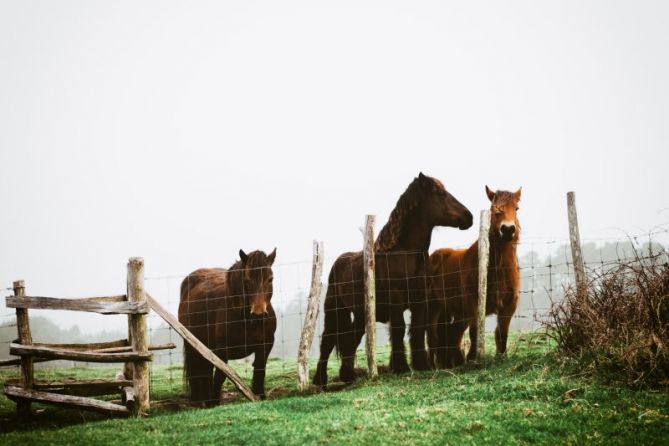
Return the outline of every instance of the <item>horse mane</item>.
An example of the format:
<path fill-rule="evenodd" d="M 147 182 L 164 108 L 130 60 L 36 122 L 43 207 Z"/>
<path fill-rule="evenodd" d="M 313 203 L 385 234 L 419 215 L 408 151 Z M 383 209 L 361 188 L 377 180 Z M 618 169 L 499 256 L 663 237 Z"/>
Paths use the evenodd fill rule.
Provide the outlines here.
<path fill-rule="evenodd" d="M 420 203 L 421 196 L 420 177 L 416 177 L 410 184 L 398 200 L 387 222 L 380 232 L 375 243 L 375 252 L 392 250 L 398 242 L 407 217 Z"/>
<path fill-rule="evenodd" d="M 496 204 L 503 205 L 504 205 L 515 200 L 515 196 L 514 192 L 499 190 L 495 192 L 493 204 L 498 205 Z"/>
<path fill-rule="evenodd" d="M 267 256 L 263 251 L 256 250 L 247 254 L 247 260 L 245 264 L 241 260 L 237 260 L 227 271 L 226 287 L 230 296 L 243 296 L 243 282 L 245 271 L 264 267 L 268 265 Z"/>

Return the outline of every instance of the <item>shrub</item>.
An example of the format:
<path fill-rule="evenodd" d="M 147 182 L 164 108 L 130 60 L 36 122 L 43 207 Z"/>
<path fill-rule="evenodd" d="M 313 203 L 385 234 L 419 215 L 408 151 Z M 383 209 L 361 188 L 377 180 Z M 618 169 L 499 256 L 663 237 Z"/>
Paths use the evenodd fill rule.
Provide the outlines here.
<path fill-rule="evenodd" d="M 669 265 L 663 262 L 667 254 L 642 258 L 637 251 L 635 259 L 618 262 L 591 274 L 589 282 L 581 294 L 573 287 L 567 287 L 563 301 L 552 305 L 547 324 L 557 342 L 558 352 L 573 360 L 584 374 L 593 374 L 636 387 L 654 387 L 669 384 Z"/>

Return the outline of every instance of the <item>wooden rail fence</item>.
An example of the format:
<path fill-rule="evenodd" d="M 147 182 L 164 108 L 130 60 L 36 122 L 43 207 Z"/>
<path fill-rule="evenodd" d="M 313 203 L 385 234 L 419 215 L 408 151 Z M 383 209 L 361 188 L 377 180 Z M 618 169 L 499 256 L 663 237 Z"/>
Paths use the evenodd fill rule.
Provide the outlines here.
<path fill-rule="evenodd" d="M 146 327 L 146 316 L 150 309 L 143 288 L 143 274 L 144 264 L 142 258 L 131 258 L 128 263 L 127 295 L 121 295 L 73 299 L 25 295 L 25 281 L 14 281 L 14 295 L 6 297 L 5 303 L 8 308 L 15 308 L 19 338 L 10 344 L 10 353 L 21 358 L 0 362 L 2 366 L 21 364 L 21 379 L 5 381 L 4 390 L 6 396 L 17 403 L 17 410 L 21 416 L 29 415 L 32 401 L 94 411 L 112 415 L 145 415 L 150 408 L 148 363 L 152 358 L 151 350 L 176 348 L 173 343 L 149 346 Z M 28 309 L 42 309 L 93 312 L 106 315 L 127 313 L 130 327 L 128 339 L 99 343 L 61 344 L 33 343 L 28 314 Z M 34 363 L 54 360 L 68 360 L 101 363 L 128 363 L 126 370 L 132 372 L 118 374 L 114 379 L 38 381 L 34 379 Z M 99 400 L 90 397 L 120 393 L 122 404 Z"/>

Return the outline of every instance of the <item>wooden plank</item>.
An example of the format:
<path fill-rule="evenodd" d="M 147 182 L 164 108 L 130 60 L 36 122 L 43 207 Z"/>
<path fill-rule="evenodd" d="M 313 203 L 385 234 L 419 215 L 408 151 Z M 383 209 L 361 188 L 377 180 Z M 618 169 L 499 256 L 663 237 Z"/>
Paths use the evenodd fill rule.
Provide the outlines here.
<path fill-rule="evenodd" d="M 17 308 L 16 313 L 19 342 L 25 345 L 32 345 L 32 338 L 30 330 L 29 321 L 28 310 L 23 308 Z M 22 356 L 20 360 L 21 362 L 21 371 L 23 387 L 28 390 L 32 388 L 34 377 L 34 369 L 33 358 L 29 356 Z M 20 417 L 26 417 L 30 415 L 31 405 L 29 401 L 19 401 L 17 404 L 17 411 Z M 13 282 L 13 287 L 14 295 L 19 299 L 25 296 L 25 282 L 21 280 Z"/>
<path fill-rule="evenodd" d="M 69 350 L 18 344 L 16 343 L 10 343 L 10 354 L 15 355 L 25 355 L 34 356 L 51 359 L 60 359 L 89 362 L 99 362 L 104 363 L 123 362 L 127 361 L 132 362 L 144 362 L 152 360 L 152 354 L 148 352 L 132 352 L 110 353 L 100 353 L 88 351 Z"/>
<path fill-rule="evenodd" d="M 112 380 L 99 379 L 89 380 L 69 380 L 39 381 L 34 382 L 34 390 L 42 391 L 46 391 L 54 393 L 65 394 L 80 396 L 90 396 L 116 394 L 120 392 L 123 386 L 132 386 L 132 381 L 123 379 L 119 380 L 116 379 Z M 20 386 L 20 380 L 12 380 L 5 381 L 5 385 Z"/>
<path fill-rule="evenodd" d="M 478 243 L 478 307 L 477 322 L 478 328 L 476 335 L 477 360 L 482 360 L 485 355 L 485 325 L 487 297 L 488 271 L 490 247 L 489 235 L 490 227 L 490 210 L 482 210 L 480 214 L 480 227 Z"/>
<path fill-rule="evenodd" d="M 17 359 L 12 359 L 0 360 L 0 367 L 5 367 L 21 365 L 21 359 L 19 358 L 15 358 Z M 39 358 L 33 358 L 32 361 L 33 363 L 46 362 L 51 361 L 51 359 Z"/>
<path fill-rule="evenodd" d="M 62 349 L 78 351 L 89 351 L 95 353 L 111 353 L 132 352 L 132 347 L 127 345 L 127 340 L 114 341 L 98 343 L 82 344 L 61 344 L 35 343 L 31 344 L 34 346 L 58 349 Z M 171 349 L 176 349 L 175 343 L 166 343 L 164 344 L 149 345 L 147 350 L 151 351 Z M 0 360 L 0 367 L 21 365 L 21 359 L 14 359 Z M 58 360 L 46 358 L 34 357 L 32 362 L 44 362 Z"/>
<path fill-rule="evenodd" d="M 125 386 L 121 388 L 121 401 L 130 412 L 131 413 L 137 413 L 137 402 L 135 396 L 134 388 L 132 386 L 133 382 L 128 380 L 129 385 Z M 119 371 L 116 375 L 116 380 L 124 380 L 124 371 Z"/>
<path fill-rule="evenodd" d="M 122 347 L 117 347 L 101 349 L 94 350 L 95 352 L 100 353 L 113 353 L 128 352 L 133 351 L 131 346 L 126 346 Z M 164 350 L 169 349 L 175 349 L 176 347 L 175 343 L 166 343 L 164 344 L 157 344 L 148 346 L 148 351 Z"/>
<path fill-rule="evenodd" d="M 136 404 L 132 405 L 135 411 L 133 415 L 140 415 L 148 413 L 150 408 L 149 393 L 149 367 L 147 362 L 135 362 L 133 366 L 133 385 Z M 129 259 L 127 267 L 127 294 L 129 302 L 148 306 L 144 289 L 144 262 L 142 258 L 136 257 Z M 146 317 L 142 314 L 129 314 L 129 337 L 133 351 L 138 354 L 148 353 L 148 337 Z"/>
<path fill-rule="evenodd" d="M 259 397 L 254 394 L 244 383 L 236 372 L 209 349 L 172 315 L 153 298 L 147 292 L 146 294 L 152 310 L 163 318 L 163 320 L 167 323 L 190 345 L 217 368 L 223 372 L 233 383 L 236 387 L 245 397 L 251 401 L 258 401 Z"/>
<path fill-rule="evenodd" d="M 322 242 L 313 241 L 313 255 L 311 284 L 304 324 L 300 339 L 298 351 L 298 387 L 301 392 L 305 391 L 309 386 L 309 381 L 308 360 L 316 326 L 320 298 L 322 290 L 322 272 L 324 256 Z"/>
<path fill-rule="evenodd" d="M 367 215 L 364 234 L 363 262 L 366 324 L 366 352 L 368 368 L 368 375 L 370 379 L 375 379 L 378 375 L 378 369 L 376 361 L 376 300 L 375 277 L 374 227 L 375 219 L 375 215 Z"/>
<path fill-rule="evenodd" d="M 129 346 L 127 339 L 120 339 L 118 340 L 95 343 L 72 343 L 64 344 L 42 343 L 34 343 L 31 345 L 42 347 L 71 350 L 84 351 L 92 351 L 101 352 L 104 350 L 114 348 L 125 347 Z M 127 352 L 131 350 L 123 350 Z"/>
<path fill-rule="evenodd" d="M 125 294 L 123 295 L 104 296 L 90 297 L 86 297 L 76 298 L 76 300 L 78 300 L 85 301 L 83 300 L 102 302 L 123 302 L 128 300 L 126 295 Z"/>
<path fill-rule="evenodd" d="M 79 396 L 64 395 L 53 393 L 26 389 L 16 386 L 9 386 L 5 385 L 4 391 L 7 397 L 16 401 L 34 401 L 38 402 L 58 405 L 71 408 L 88 410 L 110 415 L 128 415 L 129 411 L 126 407 L 108 402 Z"/>
<path fill-rule="evenodd" d="M 145 314 L 149 312 L 149 306 L 144 302 L 101 302 L 96 300 L 78 299 L 66 299 L 47 297 L 28 296 L 22 297 L 8 296 L 6 299 L 6 307 L 12 308 L 62 310 L 75 311 L 93 312 L 106 315 L 113 314 Z"/>
<path fill-rule="evenodd" d="M 576 280 L 577 294 L 581 297 L 586 289 L 586 278 L 583 258 L 581 248 L 577 214 L 575 200 L 575 193 L 572 191 L 567 193 L 568 217 L 571 248 L 575 276 Z"/>

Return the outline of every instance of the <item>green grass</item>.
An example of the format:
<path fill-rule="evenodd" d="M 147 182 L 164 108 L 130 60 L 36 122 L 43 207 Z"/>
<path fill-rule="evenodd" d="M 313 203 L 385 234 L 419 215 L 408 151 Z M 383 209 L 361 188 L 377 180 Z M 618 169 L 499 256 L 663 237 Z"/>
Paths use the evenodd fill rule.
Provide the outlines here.
<path fill-rule="evenodd" d="M 402 376 L 384 375 L 372 382 L 362 379 L 343 390 L 299 395 L 295 389 L 294 362 L 270 361 L 267 382 L 269 400 L 259 403 L 248 403 L 237 397 L 227 404 L 211 409 L 172 410 L 170 404 L 154 409 L 149 417 L 138 419 L 107 419 L 98 415 L 46 406 L 35 405 L 37 412 L 30 422 L 17 423 L 14 403 L 0 396 L 0 439 L 3 444 L 257 444 L 456 444 L 666 444 L 669 440 L 669 396 L 667 392 L 637 391 L 621 387 L 610 387 L 583 377 L 565 375 L 554 359 L 545 337 L 537 335 L 521 335 L 513 339 L 508 357 L 504 359 L 491 358 L 482 366 L 469 365 L 452 371 L 425 372 Z M 180 368 L 159 367 L 154 370 L 152 398 L 179 401 L 183 396 L 180 380 Z M 65 369 L 48 373 L 68 376 L 97 377 L 114 375 L 110 369 Z M 237 364 L 236 368 L 248 379 L 250 365 Z M 336 377 L 337 360 L 331 362 L 330 377 Z M 380 363 L 387 363 L 387 351 L 380 354 Z M 226 396 L 233 390 L 226 382 Z M 494 351 L 494 345 L 488 344 L 488 351 Z M 8 376 L 4 371 L 0 380 Z"/>

